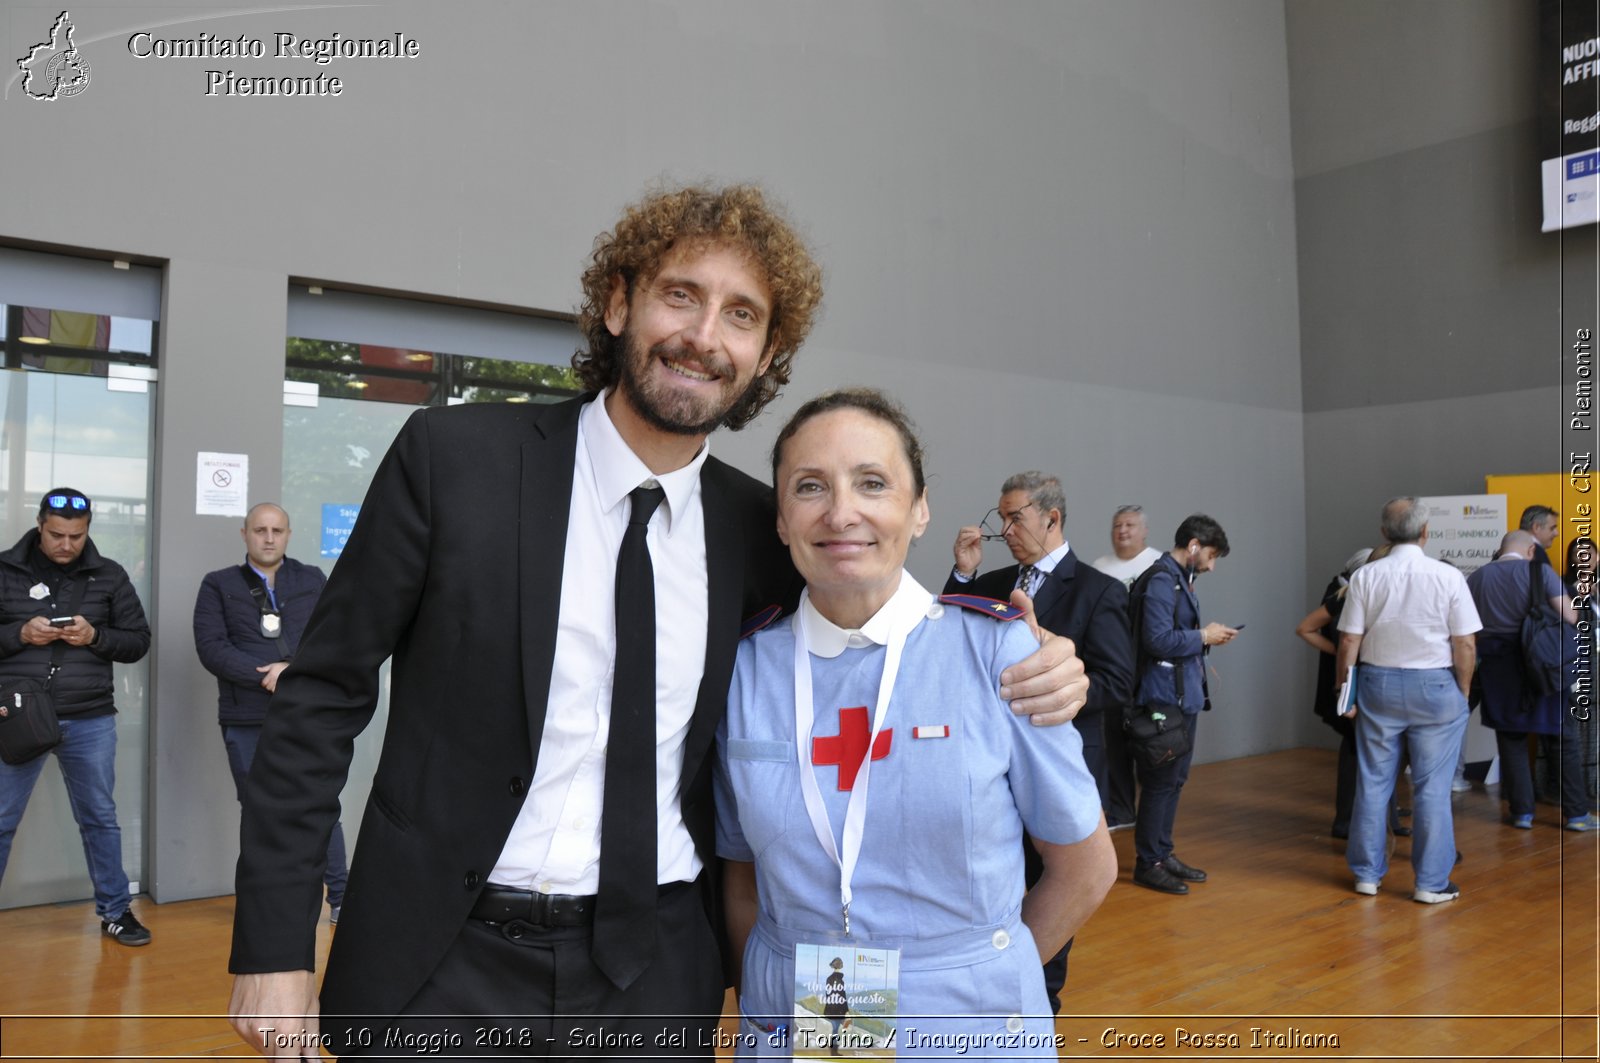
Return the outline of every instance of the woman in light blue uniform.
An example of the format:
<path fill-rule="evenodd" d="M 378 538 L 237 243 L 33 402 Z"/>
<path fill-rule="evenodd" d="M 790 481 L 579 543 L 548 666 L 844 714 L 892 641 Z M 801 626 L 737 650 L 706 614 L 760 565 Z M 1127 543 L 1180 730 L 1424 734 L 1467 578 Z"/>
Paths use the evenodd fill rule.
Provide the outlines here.
<path fill-rule="evenodd" d="M 903 570 L 908 549 L 928 521 L 919 445 L 900 411 L 876 392 L 854 390 L 828 394 L 805 405 L 783 430 L 773 451 L 780 531 L 809 587 L 797 613 L 742 643 L 719 743 L 717 851 L 725 860 L 730 935 L 743 960 L 737 984 L 744 1018 L 739 1055 L 789 1055 L 805 1042 L 806 1024 L 832 1026 L 807 1010 L 795 955 L 831 957 L 894 949 L 898 970 L 893 1046 L 903 1056 L 1057 1058 L 1057 1046 L 1040 968 L 1097 907 L 1117 875 L 1115 857 L 1074 727 L 1035 728 L 999 700 L 1000 673 L 1038 648 L 1014 609 L 939 601 Z M 1045 858 L 1045 878 L 1024 898 L 1021 835 L 1026 829 Z M 851 984 L 852 1007 L 864 990 Z"/>

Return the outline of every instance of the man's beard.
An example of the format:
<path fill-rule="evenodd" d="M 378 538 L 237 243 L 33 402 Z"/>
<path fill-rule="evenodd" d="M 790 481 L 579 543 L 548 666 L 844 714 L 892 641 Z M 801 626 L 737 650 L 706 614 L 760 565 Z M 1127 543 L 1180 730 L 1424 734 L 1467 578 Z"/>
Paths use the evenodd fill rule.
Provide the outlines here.
<path fill-rule="evenodd" d="M 661 342 L 646 351 L 641 351 L 631 329 L 626 329 L 618 339 L 619 367 L 618 390 L 625 393 L 632 407 L 646 423 L 660 431 L 684 436 L 706 436 L 728 421 L 731 415 L 736 419 L 759 400 L 760 375 L 754 376 L 741 391 L 731 365 L 725 361 L 712 362 L 690 355 L 685 348 Z M 701 398 L 682 392 L 672 392 L 658 386 L 647 371 L 650 362 L 658 358 L 696 365 L 718 376 L 722 385 L 721 395 L 711 398 Z"/>

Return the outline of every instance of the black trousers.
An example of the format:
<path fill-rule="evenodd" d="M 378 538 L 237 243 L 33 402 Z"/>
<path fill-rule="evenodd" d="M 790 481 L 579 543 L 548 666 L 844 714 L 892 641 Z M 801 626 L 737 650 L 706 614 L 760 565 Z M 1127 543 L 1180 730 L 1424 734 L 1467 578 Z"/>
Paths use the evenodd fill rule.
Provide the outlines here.
<path fill-rule="evenodd" d="M 1102 803 L 1109 826 L 1132 824 L 1136 816 L 1136 801 L 1135 762 L 1128 748 L 1122 725 L 1124 708 L 1116 707 L 1103 711 L 1104 773 L 1104 784 L 1101 790 Z"/>
<path fill-rule="evenodd" d="M 1135 823 L 1136 869 L 1150 867 L 1171 855 L 1174 847 L 1172 837 L 1179 800 L 1190 770 L 1199 713 L 1187 713 L 1182 715 L 1191 741 L 1191 751 L 1174 761 L 1153 769 L 1139 763 L 1138 776 L 1140 790 Z M 1180 712 L 1177 706 L 1163 706 L 1170 713 Z"/>
<path fill-rule="evenodd" d="M 1097 791 L 1104 795 L 1107 783 L 1107 766 L 1105 732 L 1105 721 L 1106 713 L 1102 710 L 1079 712 L 1074 722 L 1080 736 L 1085 764 L 1096 783 Z"/>
<path fill-rule="evenodd" d="M 634 1059 L 712 1059 L 725 990 L 718 940 L 709 923 L 699 884 L 668 893 L 659 903 L 656 954 L 649 968 L 627 990 L 619 990 L 592 964 L 590 927 L 541 928 L 516 920 L 494 925 L 469 919 L 435 971 L 399 1016 L 360 1023 L 342 1037 L 342 1058 L 461 1060 L 496 1058 L 570 1059 L 612 1056 Z M 324 1030 L 343 1024 L 324 1021 Z"/>
<path fill-rule="evenodd" d="M 1335 813 L 1332 825 L 1333 833 L 1341 837 L 1347 836 L 1352 814 L 1358 770 L 1354 736 L 1354 725 L 1352 720 L 1336 716 L 1318 717 L 1340 736 L 1340 743 L 1337 758 L 1336 774 Z"/>

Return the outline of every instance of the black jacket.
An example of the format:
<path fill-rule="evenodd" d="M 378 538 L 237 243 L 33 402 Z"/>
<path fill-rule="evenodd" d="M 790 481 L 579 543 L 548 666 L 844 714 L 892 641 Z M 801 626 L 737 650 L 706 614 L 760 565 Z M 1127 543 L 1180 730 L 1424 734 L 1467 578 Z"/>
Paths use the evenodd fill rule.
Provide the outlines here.
<path fill-rule="evenodd" d="M 115 713 L 112 661 L 131 663 L 144 657 L 152 637 L 142 607 L 125 570 L 117 563 L 100 555 L 91 537 L 86 540 L 76 573 L 82 589 L 71 589 L 75 579 L 56 566 L 43 562 L 37 575 L 33 565 L 43 557 L 34 552 L 41 536 L 34 528 L 0 556 L 0 678 L 32 678 L 42 680 L 49 674 L 52 647 L 23 643 L 20 629 L 34 616 L 83 615 L 98 631 L 92 646 L 60 646 L 60 668 L 50 685 L 58 717 L 87 718 Z M 31 591 L 43 585 L 50 593 Z"/>
<path fill-rule="evenodd" d="M 282 650 L 277 639 L 261 634 L 261 612 L 239 565 L 213 571 L 204 577 L 194 609 L 193 628 L 196 649 L 202 665 L 218 679 L 220 724 L 260 724 L 265 717 L 270 694 L 262 685 L 257 667 L 288 659 L 294 653 L 326 580 L 320 569 L 285 557 L 274 577 L 273 591 L 281 619 Z"/>
<path fill-rule="evenodd" d="M 1132 702 L 1135 676 L 1135 649 L 1129 622 L 1127 593 L 1121 582 L 1081 562 L 1070 549 L 1043 581 L 1033 603 L 1040 627 L 1073 640 L 1091 683 L 1084 714 L 1116 709 Z M 969 583 L 963 583 L 950 574 L 944 589 L 945 594 L 975 594 L 1007 601 L 1017 581 L 1018 565 L 1011 565 L 979 575 Z"/>
<path fill-rule="evenodd" d="M 338 1016 L 393 1015 L 413 997 L 456 940 L 511 831 L 537 767 L 553 668 L 579 413 L 586 398 L 554 405 L 485 404 L 420 410 L 405 424 L 376 473 L 348 542 L 272 700 L 244 799 L 231 968 L 236 973 L 313 969 L 322 892 L 320 869 L 357 735 L 370 721 L 379 697 L 379 665 L 393 655 L 387 730 L 362 824 L 341 919 L 322 986 L 323 1029 L 339 1045 Z M 741 621 L 769 604 L 792 604 L 799 582 L 775 533 L 771 490 L 711 456 L 701 470 L 707 561 L 707 648 L 699 697 L 685 743 L 679 798 L 684 821 L 715 882 L 712 770 L 714 733 L 725 709 Z"/>

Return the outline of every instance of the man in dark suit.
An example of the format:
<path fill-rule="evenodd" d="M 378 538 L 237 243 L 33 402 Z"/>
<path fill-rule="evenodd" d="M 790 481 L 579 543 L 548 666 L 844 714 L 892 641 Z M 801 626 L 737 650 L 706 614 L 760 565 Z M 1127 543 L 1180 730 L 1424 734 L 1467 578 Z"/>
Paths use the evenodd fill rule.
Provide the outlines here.
<path fill-rule="evenodd" d="M 315 1057 L 319 1044 L 341 1055 L 413 1054 L 418 1047 L 563 1056 L 612 1053 L 709 1056 L 724 986 L 716 932 L 710 747 L 724 706 L 741 618 L 794 599 L 798 580 L 776 537 L 770 490 L 705 453 L 712 430 L 746 425 L 785 383 L 820 298 L 820 274 L 800 240 L 753 187 L 673 190 L 646 197 L 597 241 L 579 320 L 591 346 L 573 362 L 591 394 L 561 405 L 431 408 L 412 416 L 386 456 L 291 668 L 282 675 L 251 775 L 241 832 L 230 1013 L 246 1042 L 274 1058 Z M 394 656 L 390 718 L 321 995 L 324 1014 L 345 1017 L 318 1033 L 313 972 L 319 867 L 356 736 L 375 711 L 378 665 Z M 1071 717 L 1084 698 L 1081 666 L 1059 639 L 1005 676 L 1015 708 Z"/>
<path fill-rule="evenodd" d="M 996 511 L 1004 540 L 1017 563 L 979 575 L 984 531 L 976 525 L 960 528 L 954 545 L 955 565 L 945 587 L 945 593 L 968 593 L 1005 600 L 1017 589 L 1031 596 L 1040 627 L 1073 640 L 1091 681 L 1087 704 L 1074 720 L 1083 741 L 1085 760 L 1099 784 L 1104 780 L 1103 727 L 1121 725 L 1109 717 L 1132 697 L 1135 655 L 1127 612 L 1127 593 L 1120 582 L 1081 562 L 1069 547 L 1064 534 L 1064 494 L 1059 478 L 1030 470 L 1006 479 Z"/>
<path fill-rule="evenodd" d="M 1103 794 L 1105 790 L 1104 728 L 1120 725 L 1120 708 L 1132 699 L 1136 655 L 1128 619 L 1126 589 L 1119 581 L 1078 560 L 1064 536 L 1064 493 L 1059 479 L 1035 470 L 1019 473 L 1005 480 L 994 516 L 999 522 L 1000 534 L 1018 563 L 979 575 L 984 531 L 978 525 L 960 528 L 954 546 L 955 565 L 943 591 L 948 594 L 973 594 L 1005 600 L 1017 589 L 1031 596 L 1040 627 L 1073 640 L 1091 681 L 1087 704 L 1074 720 L 1082 739 L 1084 759 Z M 1045 967 L 1046 985 L 1054 1010 L 1059 1011 L 1059 992 L 1064 983 L 1069 942 Z M 1042 873 L 1042 863 L 1026 840 L 1025 863 L 1030 888 Z"/>

